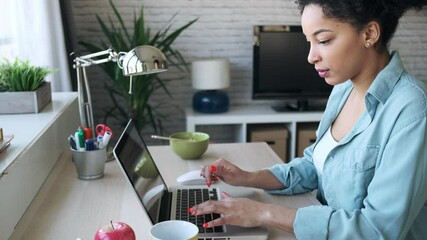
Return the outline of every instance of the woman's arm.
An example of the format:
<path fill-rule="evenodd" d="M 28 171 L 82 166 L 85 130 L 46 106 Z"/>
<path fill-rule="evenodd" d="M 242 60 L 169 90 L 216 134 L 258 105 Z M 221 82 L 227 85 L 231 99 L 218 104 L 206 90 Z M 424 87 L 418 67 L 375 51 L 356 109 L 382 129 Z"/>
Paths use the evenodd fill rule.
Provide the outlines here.
<path fill-rule="evenodd" d="M 267 190 L 278 190 L 287 188 L 269 171 L 270 170 L 265 169 L 254 172 L 248 172 L 247 176 L 245 177 L 245 181 L 243 185 L 241 186 L 257 188 Z"/>
<path fill-rule="evenodd" d="M 297 209 L 284 207 L 277 205 L 269 204 L 264 208 L 264 212 L 261 216 L 263 225 L 274 227 L 285 231 L 294 234 L 293 224 L 294 224 L 296 216 Z"/>

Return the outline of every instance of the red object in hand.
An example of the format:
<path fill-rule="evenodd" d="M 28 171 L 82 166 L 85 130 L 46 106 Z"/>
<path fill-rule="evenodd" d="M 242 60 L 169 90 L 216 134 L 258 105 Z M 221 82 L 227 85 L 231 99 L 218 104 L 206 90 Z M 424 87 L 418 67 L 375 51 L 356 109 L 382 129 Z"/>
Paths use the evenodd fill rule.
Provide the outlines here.
<path fill-rule="evenodd" d="M 121 222 L 114 222 L 116 223 L 109 222 L 111 223 L 102 227 L 96 232 L 94 240 L 136 240 L 136 238 L 135 234 L 133 230 L 128 224 Z"/>
<path fill-rule="evenodd" d="M 211 165 L 210 168 L 211 171 L 214 172 L 216 171 L 216 167 L 213 165 Z"/>

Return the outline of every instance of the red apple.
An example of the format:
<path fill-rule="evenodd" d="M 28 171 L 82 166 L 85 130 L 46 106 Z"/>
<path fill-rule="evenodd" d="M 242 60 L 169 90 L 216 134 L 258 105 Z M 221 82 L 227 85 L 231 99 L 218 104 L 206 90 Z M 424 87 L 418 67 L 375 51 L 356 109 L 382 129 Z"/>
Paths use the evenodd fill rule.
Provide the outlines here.
<path fill-rule="evenodd" d="M 121 222 L 109 222 L 111 223 L 102 227 L 96 232 L 94 240 L 136 240 L 136 238 L 135 234 L 133 230 L 128 224 Z"/>

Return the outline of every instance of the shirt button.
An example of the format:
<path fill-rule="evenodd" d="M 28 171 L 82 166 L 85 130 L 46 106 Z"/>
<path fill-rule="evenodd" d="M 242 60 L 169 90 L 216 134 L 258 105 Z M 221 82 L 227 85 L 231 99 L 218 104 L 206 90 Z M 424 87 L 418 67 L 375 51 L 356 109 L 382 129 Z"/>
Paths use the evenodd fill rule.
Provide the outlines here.
<path fill-rule="evenodd" d="M 361 167 L 359 163 L 356 163 L 355 166 L 355 170 L 360 171 L 361 169 Z"/>

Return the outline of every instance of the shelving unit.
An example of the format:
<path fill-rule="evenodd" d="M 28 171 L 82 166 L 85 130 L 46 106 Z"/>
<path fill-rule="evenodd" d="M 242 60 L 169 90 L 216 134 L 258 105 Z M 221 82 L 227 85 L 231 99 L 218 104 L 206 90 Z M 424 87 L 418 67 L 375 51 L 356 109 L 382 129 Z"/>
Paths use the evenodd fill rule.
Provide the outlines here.
<path fill-rule="evenodd" d="M 289 130 L 289 158 L 296 157 L 298 123 L 318 123 L 323 115 L 323 111 L 316 111 L 298 112 L 294 111 L 284 112 L 277 112 L 267 105 L 254 105 L 252 106 L 235 106 L 230 108 L 228 112 L 219 114 L 206 114 L 195 112 L 190 108 L 186 109 L 186 127 L 187 131 L 196 131 L 204 126 L 222 126 L 227 125 L 232 126 L 234 139 L 235 142 L 247 142 L 247 136 L 248 126 L 260 124 L 282 124 Z"/>

